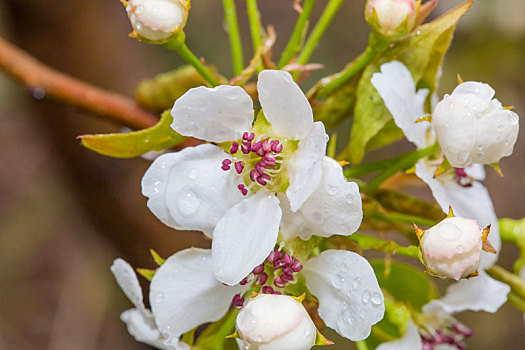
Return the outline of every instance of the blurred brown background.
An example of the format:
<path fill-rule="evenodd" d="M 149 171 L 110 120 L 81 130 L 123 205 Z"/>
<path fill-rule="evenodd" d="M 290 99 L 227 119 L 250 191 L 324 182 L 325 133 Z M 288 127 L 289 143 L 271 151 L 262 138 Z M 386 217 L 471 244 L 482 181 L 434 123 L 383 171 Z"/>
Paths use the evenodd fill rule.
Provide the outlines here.
<path fill-rule="evenodd" d="M 146 349 L 132 339 L 119 319 L 119 313 L 131 306 L 113 280 L 109 267 L 114 258 L 123 257 L 134 266 L 153 266 L 147 251 L 154 247 L 163 257 L 191 245 L 206 247 L 210 244 L 197 233 L 178 233 L 165 227 L 150 214 L 140 193 L 140 180 L 148 165 L 144 159 L 120 160 L 105 158 L 82 148 L 75 138 L 79 134 L 118 131 L 119 126 L 95 118 L 85 113 L 48 100 L 35 101 L 23 88 L 0 74 L 0 349 Z M 182 63 L 176 54 L 155 46 L 140 43 L 127 37 L 130 29 L 124 9 L 118 0 L 65 1 L 61 0 L 0 0 L 0 34 L 50 66 L 104 88 L 131 95 L 137 81 L 171 69 Z M 440 93 L 450 91 L 455 85 L 455 75 L 460 72 L 464 79 L 490 82 L 504 105 L 514 104 L 518 113 L 525 116 L 525 4 L 522 0 L 479 0 L 461 23 L 446 62 Z M 365 47 L 368 28 L 363 19 L 364 0 L 347 0 L 312 59 L 327 65 L 322 74 L 335 72 Z M 194 0 L 186 30 L 188 46 L 227 75 L 231 73 L 227 35 L 223 29 L 221 2 L 217 0 Z M 506 305 L 496 315 L 468 312 L 458 317 L 473 328 L 476 334 L 469 342 L 470 349 L 519 349 L 525 342 L 525 333 L 522 314 Z M 523 127 L 513 157 L 501 162 L 506 177 L 502 179 L 489 170 L 486 184 L 493 196 L 498 216 L 518 218 L 525 216 L 525 132 Z M 285 45 L 297 15 L 292 9 L 292 0 L 259 0 L 264 24 L 274 23 L 278 36 L 275 53 Z M 246 57 L 251 51 L 243 1 L 238 0 Z M 502 264 L 509 268 L 517 253 L 513 247 L 504 244 Z M 455 0 L 443 0 L 433 14 L 439 14 L 459 3 Z M 401 141 L 389 150 L 382 150 L 381 156 L 409 147 Z M 314 11 L 317 18 L 327 0 L 319 0 Z M 338 345 L 332 349 L 351 348 L 352 345 Z M 316 81 L 314 76 L 306 84 Z"/>

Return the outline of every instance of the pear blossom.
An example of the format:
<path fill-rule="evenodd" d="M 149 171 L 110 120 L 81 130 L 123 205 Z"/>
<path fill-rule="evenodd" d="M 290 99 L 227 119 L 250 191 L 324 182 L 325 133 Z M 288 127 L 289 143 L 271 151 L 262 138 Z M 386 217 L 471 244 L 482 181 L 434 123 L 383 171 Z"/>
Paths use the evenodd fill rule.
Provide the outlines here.
<path fill-rule="evenodd" d="M 162 155 L 153 162 L 142 180 L 143 194 L 149 198 L 148 207 L 165 224 L 176 229 L 201 231 L 212 239 L 212 249 L 215 276 L 219 281 L 234 286 L 267 258 L 277 242 L 280 227 L 283 241 L 299 236 L 307 238 L 314 234 L 327 237 L 333 234 L 349 235 L 356 231 L 362 220 L 361 200 L 358 187 L 355 183 L 347 182 L 338 163 L 325 156 L 327 137 L 323 124 L 314 121 L 310 104 L 289 73 L 284 71 L 266 70 L 259 73 L 258 90 L 262 110 L 254 123 L 253 102 L 247 93 L 239 86 L 200 87 L 191 89 L 176 101 L 172 110 L 173 119 L 172 128 L 182 135 L 195 137 L 222 145 L 207 144 L 186 148 L 180 152 Z"/>
<path fill-rule="evenodd" d="M 141 39 L 155 43 L 164 43 L 171 37 L 181 31 L 186 22 L 190 5 L 190 0 L 127 0 L 126 10 L 135 35 Z"/>
<path fill-rule="evenodd" d="M 250 299 L 244 307 L 239 313 L 236 320 L 236 327 L 241 340 L 240 349 L 254 348 L 260 350 L 308 350 L 312 348 L 316 342 L 317 330 L 312 320 L 300 301 L 290 296 L 283 295 L 261 294 Z"/>
<path fill-rule="evenodd" d="M 448 277 L 457 280 L 461 278 L 470 276 L 477 271 L 481 257 L 483 242 L 482 243 L 483 231 L 474 220 L 457 217 L 448 217 L 436 225 L 423 232 L 420 241 L 420 248 L 423 261 L 429 272 L 439 277 Z"/>
<path fill-rule="evenodd" d="M 363 340 L 370 334 L 372 325 L 382 319 L 385 310 L 384 298 L 372 268 L 366 259 L 353 252 L 334 250 L 327 250 L 303 263 L 286 253 L 273 250 L 262 266 L 258 266 L 239 284 L 228 286 L 216 280 L 213 273 L 214 261 L 210 250 L 191 248 L 176 253 L 170 257 L 158 268 L 151 282 L 149 296 L 151 312 L 144 307 L 142 293 L 136 276 L 131 266 L 121 259 L 116 259 L 111 269 L 124 292 L 136 307 L 124 312 L 120 318 L 128 325 L 128 330 L 137 340 L 162 349 L 187 350 L 188 346 L 179 339 L 181 335 L 202 324 L 218 320 L 233 306 L 243 310 L 255 300 L 245 302 L 243 295 L 250 289 L 260 289 L 261 295 L 255 299 L 267 300 L 267 296 L 278 296 L 285 293 L 285 287 L 288 282 L 292 283 L 295 274 L 302 274 L 310 291 L 319 301 L 319 315 L 327 325 L 349 340 Z M 272 304 L 280 309 L 273 312 L 274 322 L 266 322 L 273 326 L 248 330 L 245 320 L 239 319 L 237 325 L 247 342 L 272 343 L 267 349 L 282 349 L 276 346 L 290 343 L 284 339 L 296 338 L 298 331 L 304 339 L 306 331 L 310 332 L 311 320 L 300 311 L 290 312 L 290 301 Z M 286 333 L 290 338 L 277 336 L 275 332 Z M 272 315 L 263 313 L 256 317 L 266 318 Z M 288 318 L 297 319 L 298 323 L 290 323 Z M 284 329 L 283 323 L 289 328 Z"/>
<path fill-rule="evenodd" d="M 494 312 L 505 302 L 511 287 L 490 277 L 483 271 L 491 267 L 497 260 L 501 245 L 498 222 L 489 193 L 480 181 L 484 180 L 485 172 L 481 164 L 474 164 L 466 168 L 454 169 L 436 177 L 432 176 L 440 163 L 435 160 L 426 158 L 419 161 L 416 165 L 416 175 L 429 186 L 434 197 L 442 209 L 446 214 L 451 207 L 457 216 L 473 219 L 482 227 L 491 226 L 491 233 L 487 239 L 498 253 L 482 252 L 479 270 L 479 276 L 467 280 L 463 279 L 449 286 L 446 295 L 440 299 L 433 300 L 430 304 L 439 304 L 445 311 L 450 313 L 468 310 Z M 386 106 L 392 115 L 396 124 L 404 133 L 407 139 L 415 144 L 418 149 L 426 147 L 433 143 L 435 139 L 434 131 L 429 123 L 415 122 L 424 115 L 424 102 L 429 90 L 423 89 L 416 91 L 416 86 L 408 69 L 398 60 L 381 65 L 381 72 L 374 74 L 371 81 L 383 99 Z"/>
<path fill-rule="evenodd" d="M 511 110 L 503 108 L 501 103 L 494 97 L 495 91 L 489 84 L 468 81 L 460 84 L 456 87 L 451 95 L 447 95 L 436 105 L 432 115 L 432 126 L 442 149 L 450 164 L 457 168 L 464 168 L 474 163 L 485 164 L 498 163 L 501 158 L 512 154 L 513 147 L 517 139 L 519 128 L 519 116 Z"/>

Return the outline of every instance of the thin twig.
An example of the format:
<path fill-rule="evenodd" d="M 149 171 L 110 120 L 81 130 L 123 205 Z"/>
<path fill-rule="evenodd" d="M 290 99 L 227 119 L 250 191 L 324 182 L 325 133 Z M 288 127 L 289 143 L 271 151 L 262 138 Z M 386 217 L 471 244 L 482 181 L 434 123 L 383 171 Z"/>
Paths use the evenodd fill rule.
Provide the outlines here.
<path fill-rule="evenodd" d="M 142 109 L 132 100 L 121 95 L 100 89 L 59 72 L 45 65 L 0 37 L 0 69 L 22 83 L 31 90 L 34 97 L 39 98 L 48 97 L 64 103 L 82 108 L 95 114 L 135 129 L 147 128 L 155 124 L 159 120 L 156 116 Z"/>

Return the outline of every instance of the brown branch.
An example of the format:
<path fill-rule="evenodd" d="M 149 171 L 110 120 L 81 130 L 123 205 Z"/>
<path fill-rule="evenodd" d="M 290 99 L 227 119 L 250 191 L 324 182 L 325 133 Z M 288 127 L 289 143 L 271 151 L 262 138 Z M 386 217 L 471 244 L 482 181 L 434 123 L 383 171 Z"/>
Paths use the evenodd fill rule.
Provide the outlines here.
<path fill-rule="evenodd" d="M 61 102 L 81 108 L 134 129 L 140 129 L 149 127 L 155 124 L 158 120 L 156 116 L 142 109 L 132 100 L 121 95 L 100 89 L 59 72 L 45 65 L 0 37 L 0 68 L 15 79 L 22 83 L 31 90 L 35 98 L 49 97 Z"/>

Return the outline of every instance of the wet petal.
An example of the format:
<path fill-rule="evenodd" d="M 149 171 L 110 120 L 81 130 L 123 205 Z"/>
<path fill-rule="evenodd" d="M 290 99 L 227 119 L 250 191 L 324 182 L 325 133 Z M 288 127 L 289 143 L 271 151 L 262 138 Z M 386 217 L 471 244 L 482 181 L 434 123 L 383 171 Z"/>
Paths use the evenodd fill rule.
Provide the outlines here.
<path fill-rule="evenodd" d="M 342 168 L 336 161 L 328 157 L 324 157 L 322 165 L 322 182 L 304 204 L 294 213 L 285 197 L 280 195 L 283 218 L 281 222 L 281 232 L 284 240 L 299 236 L 304 239 L 308 239 L 313 235 L 328 237 L 334 234 L 349 235 L 355 232 L 360 226 L 363 215 L 361 198 L 358 185 L 345 179 Z"/>
<path fill-rule="evenodd" d="M 498 254 L 490 253 L 483 251 L 480 266 L 481 270 L 491 266 L 497 261 L 499 252 L 501 248 L 501 243 L 498 220 L 489 194 L 486 188 L 478 181 L 473 181 L 471 187 L 461 187 L 455 180 L 453 175 L 448 172 L 433 179 L 434 168 L 429 167 L 425 161 L 419 161 L 416 166 L 416 175 L 424 181 L 430 188 L 434 197 L 444 212 L 448 213 L 449 206 L 452 206 L 455 215 L 461 217 L 475 219 L 482 229 L 491 224 L 491 229 L 488 239 L 498 252 Z"/>
<path fill-rule="evenodd" d="M 163 265 L 159 267 L 151 282 L 150 289 L 150 302 L 155 320 L 161 333 L 168 339 L 167 344 L 177 343 L 180 335 L 202 324 L 220 319 L 230 307 L 233 296 L 242 291 L 244 287 L 240 286 L 229 287 L 224 285 L 215 279 L 213 272 L 213 264 L 210 250 L 191 248 L 178 252 L 167 259 Z"/>
<path fill-rule="evenodd" d="M 433 300 L 422 308 L 424 312 L 430 312 L 433 308 L 440 307 L 448 313 L 453 313 L 467 310 L 476 311 L 484 311 L 494 313 L 507 301 L 507 295 L 510 291 L 510 287 L 507 285 L 492 278 L 481 270 L 479 276 L 468 279 L 463 279 L 450 285 L 447 289 L 446 295 L 439 299 Z"/>
<path fill-rule="evenodd" d="M 286 192 L 292 212 L 296 212 L 299 208 L 318 187 L 322 177 L 322 162 L 326 152 L 327 138 L 324 126 L 322 122 L 317 122 L 313 124 L 309 135 L 300 141 L 297 151 L 294 154 L 285 164 L 289 177 L 289 186 Z"/>
<path fill-rule="evenodd" d="M 423 344 L 418 329 L 414 324 L 411 319 L 408 324 L 407 329 L 404 335 L 400 338 L 394 341 L 391 341 L 380 344 L 375 350 L 407 350 L 409 349 L 418 350 L 423 348 Z"/>
<path fill-rule="evenodd" d="M 261 189 L 255 195 L 243 200 L 229 210 L 218 223 L 213 233 L 212 250 L 215 275 L 218 280 L 229 285 L 234 285 L 238 283 L 252 271 L 254 267 L 262 263 L 267 257 L 276 244 L 281 214 L 278 198 L 267 190 Z"/>
<path fill-rule="evenodd" d="M 182 135 L 195 137 L 204 140 L 214 142 L 222 142 L 235 140 L 241 138 L 242 133 L 250 129 L 254 118 L 253 103 L 249 95 L 241 87 L 224 85 L 213 88 L 199 87 L 191 89 L 176 101 L 171 112 L 173 118 L 173 122 L 171 126 L 174 130 Z"/>
<path fill-rule="evenodd" d="M 304 138 L 308 135 L 313 119 L 313 113 L 309 102 L 300 88 L 294 81 L 289 72 L 277 70 L 263 70 L 259 75 L 257 85 L 260 103 L 266 118 L 270 123 L 274 132 L 283 137 L 296 140 Z"/>
<path fill-rule="evenodd" d="M 372 268 L 366 259 L 353 252 L 338 250 L 326 250 L 316 257 L 311 259 L 305 263 L 303 272 L 308 289 L 319 299 L 319 315 L 327 325 L 335 330 L 341 335 L 353 341 L 362 340 L 369 336 L 372 325 L 380 321 L 383 317 L 385 309 L 383 296 Z"/>
<path fill-rule="evenodd" d="M 210 144 L 189 147 L 179 152 L 162 155 L 155 160 L 145 174 L 142 180 L 142 194 L 149 198 L 147 207 L 165 224 L 176 229 L 187 230 L 199 230 L 210 236 L 215 226 L 227 210 L 244 198 L 237 188 L 239 181 L 232 171 L 222 171 L 221 162 L 229 156 L 220 148 Z"/>
<path fill-rule="evenodd" d="M 138 309 L 131 309 L 122 313 L 120 317 L 123 322 L 127 325 L 128 332 L 133 336 L 135 340 L 149 345 L 159 349 L 175 349 L 175 347 L 169 347 L 163 343 L 165 340 L 159 332 L 152 316 L 146 314 L 142 311 Z"/>
<path fill-rule="evenodd" d="M 136 275 L 132 267 L 127 262 L 119 258 L 114 260 L 113 264 L 110 268 L 114 276 L 124 293 L 137 309 L 141 310 L 141 312 L 145 312 L 145 307 L 143 301 L 143 295 L 142 290 L 139 283 Z"/>
<path fill-rule="evenodd" d="M 396 124 L 404 133 L 407 139 L 415 144 L 419 148 L 423 148 L 427 146 L 427 131 L 430 125 L 426 122 L 414 123 L 417 119 L 425 115 L 424 110 L 424 105 L 428 90 L 422 89 L 416 92 L 416 87 L 411 74 L 404 64 L 398 61 L 394 61 L 381 65 L 381 73 L 375 73 L 371 79 L 372 84 L 380 94 L 386 106 L 392 115 Z"/>
<path fill-rule="evenodd" d="M 487 109 L 491 101 L 495 94 L 494 89 L 489 85 L 484 83 L 478 82 L 469 81 L 459 84 L 454 90 L 451 96 L 457 97 L 464 104 L 473 112 L 479 112 Z"/>

